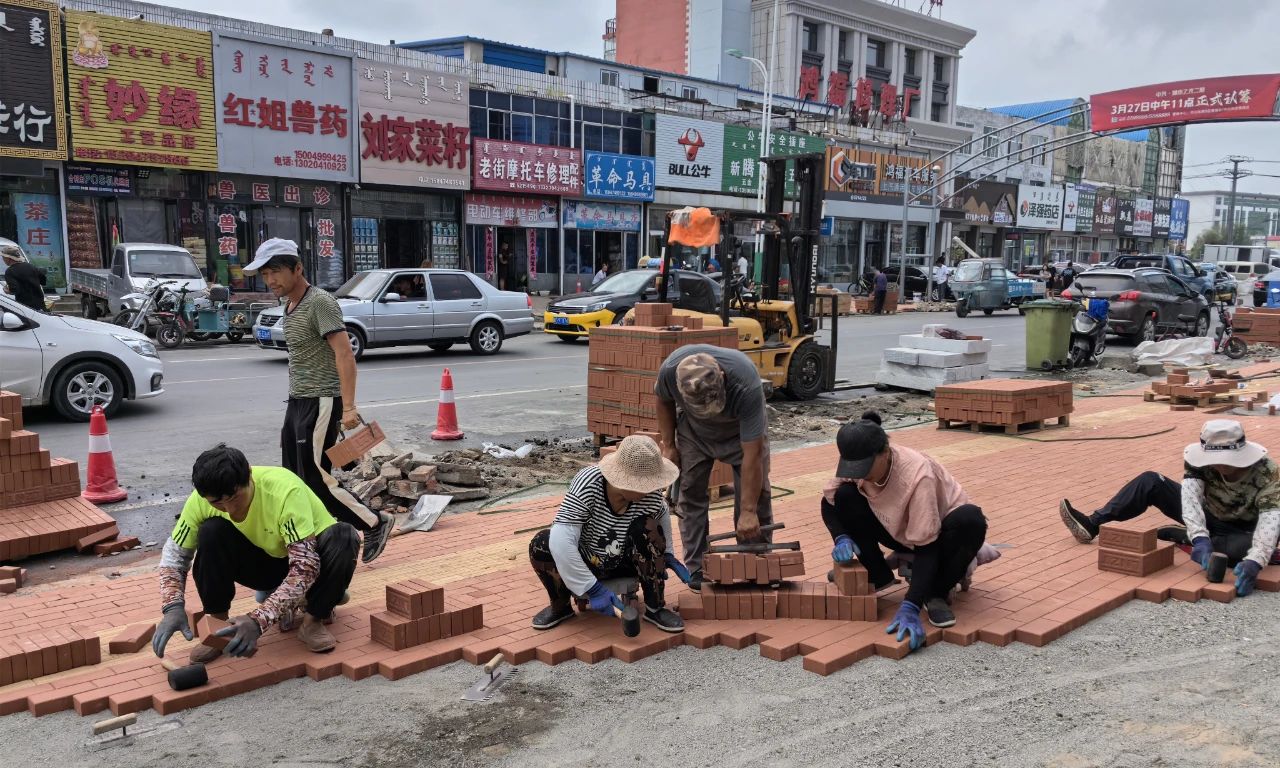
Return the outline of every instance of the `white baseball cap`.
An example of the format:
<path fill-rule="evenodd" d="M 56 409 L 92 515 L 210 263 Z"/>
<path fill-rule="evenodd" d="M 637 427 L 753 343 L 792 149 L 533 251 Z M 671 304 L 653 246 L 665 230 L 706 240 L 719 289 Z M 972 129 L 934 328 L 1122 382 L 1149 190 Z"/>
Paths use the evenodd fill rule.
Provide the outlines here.
<path fill-rule="evenodd" d="M 256 251 L 254 259 L 241 270 L 245 275 L 254 275 L 272 258 L 279 255 L 286 255 L 299 256 L 299 249 L 297 243 L 291 240 L 279 238 L 270 238 L 262 243 Z"/>

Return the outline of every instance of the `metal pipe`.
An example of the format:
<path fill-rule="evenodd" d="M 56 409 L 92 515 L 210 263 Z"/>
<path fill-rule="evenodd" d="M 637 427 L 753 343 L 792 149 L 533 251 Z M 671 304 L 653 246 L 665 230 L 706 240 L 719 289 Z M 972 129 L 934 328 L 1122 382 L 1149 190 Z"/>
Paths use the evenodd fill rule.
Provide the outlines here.
<path fill-rule="evenodd" d="M 564 289 L 566 258 L 565 246 L 566 242 L 566 236 L 564 224 L 564 213 L 563 198 L 561 198 L 558 207 L 558 219 L 557 226 L 559 237 L 559 258 L 560 264 L 559 295 L 564 296 Z M 576 147 L 576 97 L 572 94 L 567 95 L 570 105 L 570 150 Z"/>
<path fill-rule="evenodd" d="M 1103 137 L 1103 134 L 1084 133 L 1069 134 L 1046 142 L 1040 146 L 1041 150 L 1058 150 Z M 947 183 L 954 180 L 954 174 L 912 197 L 912 201 L 922 198 L 943 186 Z M 1019 164 L 1024 161 L 1017 160 L 984 174 L 985 177 L 995 174 Z M 989 160 L 969 170 L 985 167 L 1003 159 L 1009 159 L 1007 154 Z M 979 177 L 963 187 L 950 193 L 949 197 L 953 197 L 960 192 L 983 180 Z M 941 207 L 941 200 L 939 195 L 939 200 L 931 207 Z M 1069 139 L 1076 139 L 1083 135 L 1083 139 L 1067 141 Z"/>
<path fill-rule="evenodd" d="M 1042 118 L 1067 110 L 1072 110 L 1069 114 L 1062 116 L 1068 118 L 1087 113 L 1089 109 L 1088 102 L 1084 104 L 1073 104 L 1036 115 L 999 128 L 991 134 L 985 134 L 960 145 L 937 158 L 939 161 L 974 144 L 988 135 L 997 136 L 1003 131 L 1014 128 L 1033 121 L 1039 123 Z M 1007 140 L 1016 136 L 1008 136 Z M 1035 126 L 1027 130 L 1034 130 Z"/>

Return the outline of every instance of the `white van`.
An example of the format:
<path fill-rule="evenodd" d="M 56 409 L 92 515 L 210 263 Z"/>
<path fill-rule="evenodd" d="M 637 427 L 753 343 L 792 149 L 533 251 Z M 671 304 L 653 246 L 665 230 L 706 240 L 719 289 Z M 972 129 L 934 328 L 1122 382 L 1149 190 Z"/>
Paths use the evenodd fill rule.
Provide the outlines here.
<path fill-rule="evenodd" d="M 1250 284 L 1273 270 L 1273 266 L 1265 262 L 1233 261 L 1217 262 L 1217 268 L 1230 275 L 1242 284 L 1246 283 Z"/>

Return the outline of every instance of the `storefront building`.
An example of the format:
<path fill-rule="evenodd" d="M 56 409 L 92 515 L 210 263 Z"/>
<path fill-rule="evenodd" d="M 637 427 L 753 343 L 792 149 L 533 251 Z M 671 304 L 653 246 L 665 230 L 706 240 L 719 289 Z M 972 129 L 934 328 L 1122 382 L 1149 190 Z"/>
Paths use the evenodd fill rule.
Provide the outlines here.
<path fill-rule="evenodd" d="M 654 201 L 656 179 L 655 162 L 651 157 L 590 151 L 584 153 L 583 200 L 564 200 L 562 225 L 565 229 L 565 272 L 581 278 L 589 285 L 591 277 L 606 262 L 610 273 L 636 268 L 641 257 L 641 234 L 644 218 L 643 206 Z"/>
<path fill-rule="evenodd" d="M 923 267 L 934 249 L 927 244 L 939 220 L 937 192 L 929 191 L 941 175 L 930 167 L 926 158 L 904 156 L 877 150 L 861 149 L 845 145 L 832 145 L 825 148 L 825 206 L 827 215 L 834 218 L 833 233 L 824 246 L 819 263 L 820 280 L 838 285 L 852 281 L 871 268 L 900 264 L 902 252 L 903 188 L 909 184 L 908 193 L 917 200 L 909 207 L 906 245 L 907 263 Z"/>
<path fill-rule="evenodd" d="M 957 237 L 982 258 L 1003 258 L 1006 232 L 1015 224 L 1015 211 L 1017 207 L 1017 185 L 991 181 L 979 181 L 965 188 L 970 182 L 965 179 L 957 179 L 955 183 L 960 192 L 950 199 L 940 212 L 942 220 L 951 222 L 953 236 Z M 959 260 L 971 257 L 964 250 L 948 248 L 948 261 L 953 264 Z"/>
<path fill-rule="evenodd" d="M 468 197 L 466 219 L 466 246 L 469 256 L 464 267 L 484 276 L 500 289 L 561 292 L 561 279 L 565 281 L 566 290 L 572 287 L 561 271 L 558 219 L 563 197 L 578 198 L 582 196 L 582 151 L 578 149 L 476 138 L 472 142 L 472 189 L 489 194 Z M 541 226 L 549 218 L 551 227 Z"/>
<path fill-rule="evenodd" d="M 360 188 L 351 192 L 354 271 L 383 267 L 419 267 L 462 268 L 463 264 L 461 231 L 464 196 L 470 185 L 471 136 L 467 79 L 450 74 L 357 58 L 356 73 L 359 112 Z"/>
<path fill-rule="evenodd" d="M 1023 183 L 1018 185 L 1018 203 L 1016 211 L 1016 229 L 1006 233 L 1005 265 L 1017 273 L 1028 266 L 1040 265 L 1053 258 L 1049 248 L 1052 237 L 1063 230 L 1066 193 L 1062 185 L 1038 186 Z M 1073 216 L 1070 225 L 1075 226 Z"/>
<path fill-rule="evenodd" d="M 213 78 L 212 39 L 209 33 L 70 10 L 65 15 L 72 154 L 67 167 L 66 215 L 69 259 L 73 267 L 100 268 L 109 264 L 111 247 L 120 242 L 159 242 L 188 247 L 199 264 L 203 264 L 210 244 L 205 198 L 206 171 L 216 171 L 218 159 Z"/>
<path fill-rule="evenodd" d="M 9 32 L 3 39 L 5 47 L 0 64 L 0 236 L 18 242 L 34 266 L 45 271 L 47 289 L 65 291 L 67 266 L 60 172 L 67 155 L 67 128 L 64 101 L 64 70 L 58 6 L 41 0 L 12 0 L 0 4 Z"/>
<path fill-rule="evenodd" d="M 261 278 L 245 276 L 241 270 L 264 240 L 276 237 L 297 241 L 306 274 L 317 285 L 335 289 L 345 278 L 343 184 L 357 181 L 352 57 L 322 48 L 299 49 L 246 37 L 217 33 L 214 42 L 214 65 L 218 105 L 219 172 L 208 186 L 208 271 L 215 279 L 239 291 L 264 291 Z"/>

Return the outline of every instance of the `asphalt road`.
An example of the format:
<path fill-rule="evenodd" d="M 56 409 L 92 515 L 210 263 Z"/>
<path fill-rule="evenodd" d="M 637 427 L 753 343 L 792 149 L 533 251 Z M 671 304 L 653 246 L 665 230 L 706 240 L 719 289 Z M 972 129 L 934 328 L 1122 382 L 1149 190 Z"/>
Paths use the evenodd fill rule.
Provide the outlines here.
<path fill-rule="evenodd" d="M 394 445 L 418 445 L 429 451 L 496 442 L 518 445 L 527 437 L 586 436 L 586 343 L 566 344 L 540 333 L 507 341 L 499 355 L 478 358 L 462 345 L 440 355 L 421 346 L 369 351 L 359 365 L 357 395 L 362 414 L 378 421 Z M 200 451 L 222 441 L 242 449 L 253 463 L 279 464 L 279 433 L 287 390 L 286 354 L 261 349 L 248 343 L 209 342 L 160 352 L 165 363 L 165 394 L 151 400 L 125 404 L 109 424 L 114 457 L 121 482 L 131 492 L 128 501 L 106 507 L 126 531 L 147 541 L 162 541 L 168 533 L 180 502 L 189 492 L 190 463 Z M 994 340 L 991 368 L 1006 371 L 1019 370 L 1023 359 L 1024 320 L 1014 311 L 960 319 L 949 313 L 840 318 L 837 376 L 850 384 L 872 383 L 884 348 L 897 345 L 898 335 L 916 332 L 925 322 L 941 322 Z M 88 441 L 86 425 L 62 422 L 51 409 L 28 410 L 27 420 L 53 455 L 80 460 L 83 473 Z M 460 424 L 467 437 L 462 443 L 432 443 L 442 370 L 451 369 Z"/>

